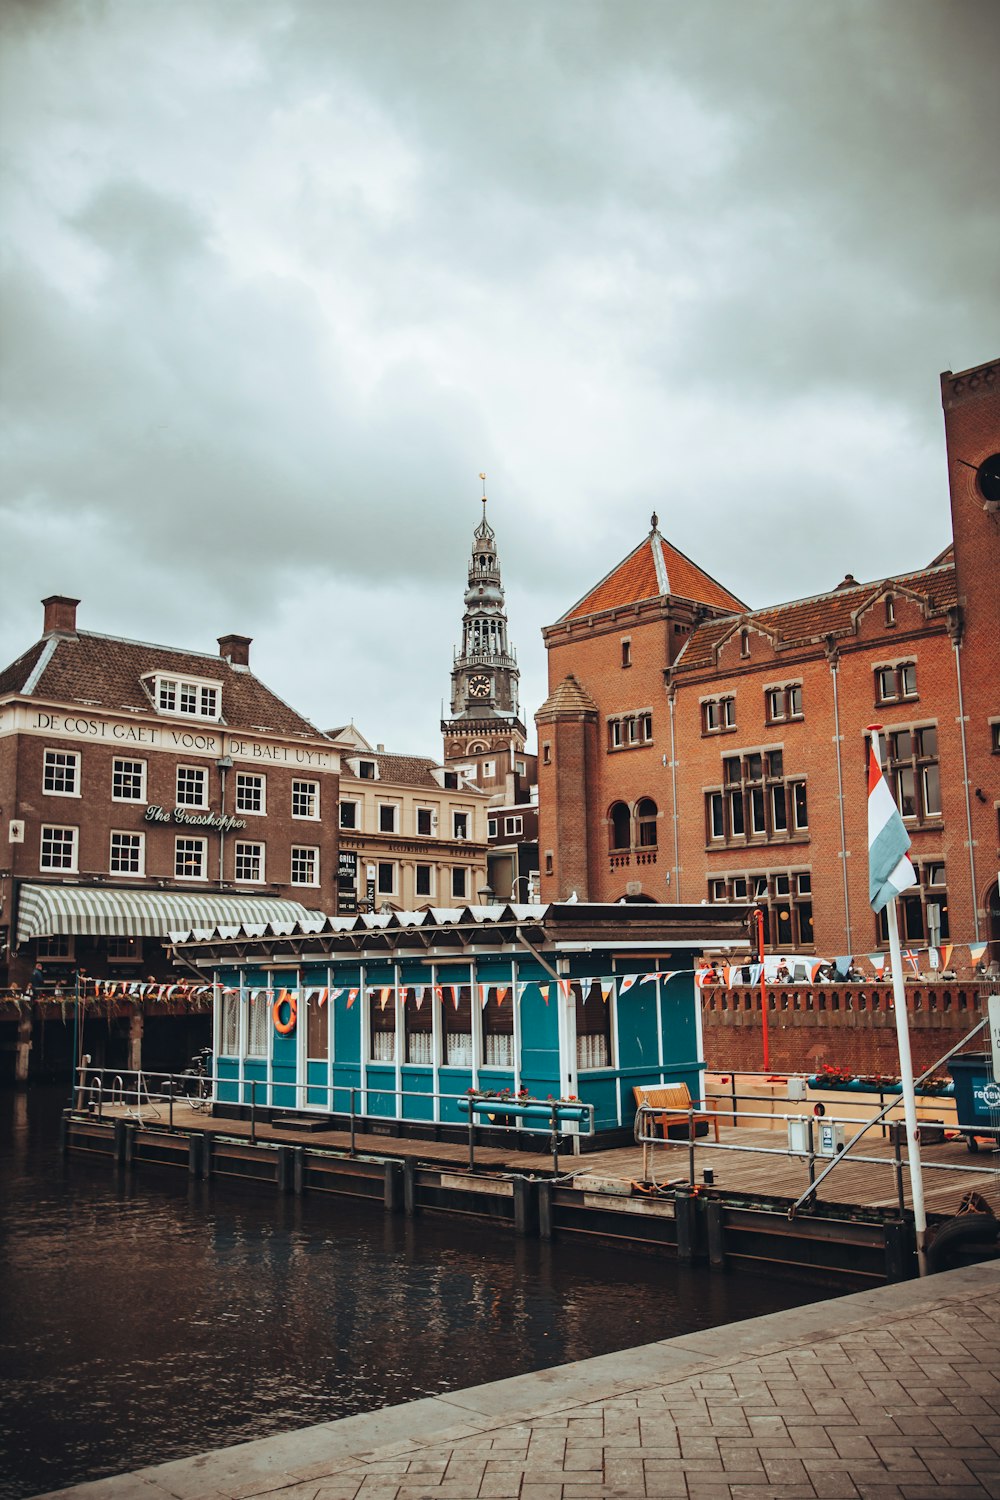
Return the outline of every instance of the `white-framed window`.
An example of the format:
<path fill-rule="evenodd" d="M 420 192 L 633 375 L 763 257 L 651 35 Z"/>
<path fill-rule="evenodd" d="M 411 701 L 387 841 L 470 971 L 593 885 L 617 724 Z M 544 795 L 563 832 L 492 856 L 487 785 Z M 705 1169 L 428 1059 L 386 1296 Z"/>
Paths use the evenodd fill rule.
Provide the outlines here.
<path fill-rule="evenodd" d="M 346 800 L 339 803 L 339 824 L 342 829 L 355 829 L 359 828 L 358 811 L 358 805 L 357 801 Z"/>
<path fill-rule="evenodd" d="M 434 867 L 429 864 L 422 864 L 418 863 L 415 867 L 415 893 L 417 897 L 431 898 L 434 894 Z"/>
<path fill-rule="evenodd" d="M 394 895 L 396 888 L 396 865 L 392 862 L 385 861 L 377 863 L 376 884 L 377 893 L 381 895 Z"/>
<path fill-rule="evenodd" d="M 76 797 L 80 797 L 80 756 L 78 752 L 46 749 L 44 753 L 43 778 L 43 791 L 48 794 Z"/>
<path fill-rule="evenodd" d="M 905 662 L 875 669 L 876 702 L 880 704 L 917 697 L 916 662 Z"/>
<path fill-rule="evenodd" d="M 112 801 L 144 802 L 146 798 L 146 761 L 126 759 L 116 757 L 113 761 L 112 788 Z"/>
<path fill-rule="evenodd" d="M 311 846 L 291 846 L 291 885 L 319 886 L 319 848 Z"/>
<path fill-rule="evenodd" d="M 292 780 L 292 818 L 318 820 L 320 816 L 320 791 L 318 782 L 309 780 Z"/>
<path fill-rule="evenodd" d="M 495 777 L 496 771 L 495 761 L 490 760 L 482 763 L 482 775 L 483 779 L 491 779 Z"/>
<path fill-rule="evenodd" d="M 398 823 L 399 805 L 395 803 L 378 803 L 378 827 L 380 832 L 387 833 L 394 833 L 398 831 Z"/>
<path fill-rule="evenodd" d="M 77 868 L 79 831 L 77 827 L 43 825 L 41 829 L 40 846 L 40 870 L 46 870 L 75 872 Z"/>
<path fill-rule="evenodd" d="M 221 1054 L 230 1057 L 238 1056 L 240 995 L 238 990 L 223 990 L 221 1009 Z"/>
<path fill-rule="evenodd" d="M 267 989 L 251 991 L 248 997 L 247 1044 L 247 1056 L 256 1057 L 267 1057 L 268 1051 L 272 996 Z"/>
<path fill-rule="evenodd" d="M 469 813 L 456 811 L 453 814 L 453 838 L 457 840 L 467 840 L 469 836 Z"/>
<path fill-rule="evenodd" d="M 506 816 L 504 820 L 504 827 L 505 835 L 520 835 L 523 830 L 523 818 L 519 815 L 514 816 Z"/>
<path fill-rule="evenodd" d="M 429 807 L 417 807 L 416 812 L 416 830 L 418 835 L 425 836 L 431 836 L 435 832 L 436 824 L 436 813 L 434 809 Z"/>
<path fill-rule="evenodd" d="M 112 831 L 110 837 L 110 856 L 109 869 L 112 874 L 141 875 L 145 874 L 145 835 L 141 833 L 118 831 Z"/>
<path fill-rule="evenodd" d="M 451 874 L 451 894 L 454 899 L 467 899 L 468 882 L 467 878 L 468 872 L 466 868 L 461 866 L 453 866 Z"/>
<path fill-rule="evenodd" d="M 203 880 L 207 878 L 207 841 L 204 837 L 178 836 L 175 840 L 175 862 L 174 873 L 176 878 L 181 879 Z"/>
<path fill-rule="evenodd" d="M 176 802 L 177 806 L 204 808 L 208 807 L 208 773 L 206 768 L 178 765 L 176 773 Z"/>
<path fill-rule="evenodd" d="M 735 728 L 736 723 L 735 708 L 735 699 L 732 695 L 707 700 L 702 703 L 702 730 L 705 734 L 722 732 Z"/>
<path fill-rule="evenodd" d="M 358 763 L 358 774 L 361 779 L 376 779 L 376 765 L 374 761 L 360 760 Z"/>
<path fill-rule="evenodd" d="M 266 779 L 264 775 L 257 773 L 238 772 L 236 776 L 236 812 L 262 815 L 266 813 Z"/>
<path fill-rule="evenodd" d="M 157 708 L 161 712 L 214 720 L 219 720 L 221 709 L 221 684 L 158 674 L 152 674 L 152 695 Z"/>
<path fill-rule="evenodd" d="M 265 854 L 265 846 L 262 842 L 236 841 L 234 852 L 235 865 L 234 878 L 237 882 L 260 883 L 264 882 Z"/>
<path fill-rule="evenodd" d="M 765 693 L 766 722 L 773 723 L 788 720 L 795 720 L 803 718 L 803 701 L 801 684 L 790 684 L 785 686 L 769 688 Z"/>
<path fill-rule="evenodd" d="M 488 837 L 490 838 L 494 838 L 498 836 L 498 820 L 494 816 L 487 819 Z"/>

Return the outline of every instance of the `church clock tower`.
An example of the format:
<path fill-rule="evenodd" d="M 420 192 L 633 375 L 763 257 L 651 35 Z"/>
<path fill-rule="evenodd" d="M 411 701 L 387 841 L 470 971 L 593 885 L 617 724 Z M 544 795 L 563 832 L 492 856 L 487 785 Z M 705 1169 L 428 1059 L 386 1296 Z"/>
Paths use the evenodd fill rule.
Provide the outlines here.
<path fill-rule="evenodd" d="M 476 767 L 475 778 L 480 786 L 502 785 L 508 772 L 515 771 L 514 757 L 524 752 L 525 728 L 519 717 L 518 689 L 519 673 L 515 656 L 508 642 L 504 595 L 501 582 L 494 531 L 486 519 L 486 497 L 484 493 L 482 519 L 475 531 L 463 613 L 461 646 L 457 649 L 452 667 L 450 717 L 442 720 L 445 762 L 455 767 Z"/>

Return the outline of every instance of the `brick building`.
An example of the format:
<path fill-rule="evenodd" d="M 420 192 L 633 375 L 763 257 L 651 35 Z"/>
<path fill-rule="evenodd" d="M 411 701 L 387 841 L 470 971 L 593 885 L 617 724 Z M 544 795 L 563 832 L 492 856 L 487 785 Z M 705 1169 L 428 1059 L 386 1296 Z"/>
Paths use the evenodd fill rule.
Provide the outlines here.
<path fill-rule="evenodd" d="M 0 985 L 26 986 L 36 966 L 50 979 L 66 979 L 79 968 L 95 979 L 176 979 L 163 943 L 169 930 L 202 923 L 288 919 L 311 907 L 335 911 L 339 754 L 326 736 L 261 683 L 249 669 L 250 639 L 235 634 L 221 638 L 217 656 L 101 635 L 76 628 L 77 600 L 55 596 L 44 601 L 43 636 L 0 675 Z"/>
<path fill-rule="evenodd" d="M 372 746 L 353 725 L 329 731 L 341 755 L 338 914 L 387 909 L 410 911 L 475 903 L 486 882 L 486 818 L 487 792 L 427 757 L 387 753 L 382 745 Z"/>
<path fill-rule="evenodd" d="M 542 899 L 637 899 L 756 903 L 766 908 L 771 946 L 826 955 L 880 950 L 886 934 L 867 903 L 866 726 L 884 724 L 886 769 L 911 836 L 920 884 L 901 903 L 902 936 L 913 945 L 990 942 L 1000 958 L 997 876 L 1000 803 L 1000 691 L 996 664 L 1000 629 L 1000 394 L 996 364 L 942 377 L 954 544 L 915 572 L 861 584 L 850 575 L 825 595 L 749 611 L 724 586 L 668 545 L 654 520 L 649 536 L 545 634 L 551 695 L 535 717 L 539 729 Z"/>

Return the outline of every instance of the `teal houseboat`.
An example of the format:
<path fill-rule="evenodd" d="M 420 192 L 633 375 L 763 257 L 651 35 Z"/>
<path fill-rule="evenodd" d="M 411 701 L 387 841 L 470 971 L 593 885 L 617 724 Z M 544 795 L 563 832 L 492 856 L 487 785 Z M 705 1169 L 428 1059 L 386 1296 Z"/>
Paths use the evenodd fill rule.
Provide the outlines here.
<path fill-rule="evenodd" d="M 172 935 L 176 958 L 214 983 L 215 1111 L 243 1115 L 248 1109 L 355 1119 L 387 1133 L 445 1135 L 467 1129 L 468 1114 L 459 1106 L 474 1091 L 580 1101 L 592 1106 L 597 1136 L 632 1130 L 634 1086 L 682 1079 L 699 1100 L 704 1060 L 694 969 L 703 950 L 746 952 L 743 911 L 681 905 L 564 903 L 548 905 L 497 905 L 250 925 Z"/>

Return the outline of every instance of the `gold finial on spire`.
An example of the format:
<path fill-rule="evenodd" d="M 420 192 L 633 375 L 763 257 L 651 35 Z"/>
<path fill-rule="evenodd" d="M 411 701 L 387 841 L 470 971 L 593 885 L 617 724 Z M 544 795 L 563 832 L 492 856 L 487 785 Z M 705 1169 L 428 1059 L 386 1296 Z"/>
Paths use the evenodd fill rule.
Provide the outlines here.
<path fill-rule="evenodd" d="M 480 472 L 479 477 L 482 482 L 483 486 L 482 502 L 485 506 L 487 502 L 486 485 L 486 475 L 484 472 Z"/>

